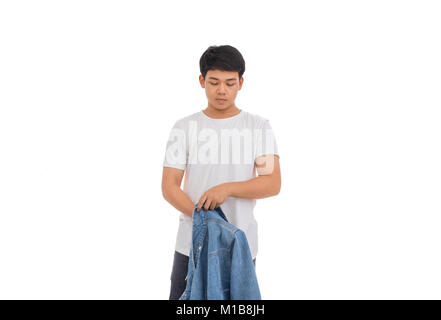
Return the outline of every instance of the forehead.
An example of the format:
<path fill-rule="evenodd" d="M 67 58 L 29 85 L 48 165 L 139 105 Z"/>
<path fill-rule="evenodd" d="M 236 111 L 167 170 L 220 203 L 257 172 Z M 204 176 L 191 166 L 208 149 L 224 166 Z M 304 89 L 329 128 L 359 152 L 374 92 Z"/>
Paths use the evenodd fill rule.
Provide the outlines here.
<path fill-rule="evenodd" d="M 225 81 L 232 80 L 238 80 L 238 72 L 236 71 L 230 71 L 212 70 L 208 70 L 206 74 L 206 78 L 208 79 Z"/>

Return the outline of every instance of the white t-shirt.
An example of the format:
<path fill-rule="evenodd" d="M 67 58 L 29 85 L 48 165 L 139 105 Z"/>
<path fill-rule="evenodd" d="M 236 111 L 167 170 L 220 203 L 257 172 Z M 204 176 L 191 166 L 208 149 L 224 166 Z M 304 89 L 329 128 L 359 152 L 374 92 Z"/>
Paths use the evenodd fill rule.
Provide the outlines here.
<path fill-rule="evenodd" d="M 238 114 L 228 118 L 220 119 L 209 118 L 202 110 L 177 120 L 170 133 L 163 164 L 165 166 L 185 170 L 184 186 L 183 190 L 190 198 L 195 205 L 204 193 L 210 188 L 223 183 L 249 180 L 256 176 L 254 162 L 257 157 L 266 154 L 278 154 L 277 144 L 269 120 L 242 110 Z M 229 222 L 245 232 L 253 259 L 256 258 L 258 247 L 258 227 L 253 212 L 256 200 L 236 197 L 229 197 L 220 206 Z M 179 226 L 176 241 L 175 250 L 189 257 L 192 239 L 192 218 L 181 213 L 179 219 Z"/>

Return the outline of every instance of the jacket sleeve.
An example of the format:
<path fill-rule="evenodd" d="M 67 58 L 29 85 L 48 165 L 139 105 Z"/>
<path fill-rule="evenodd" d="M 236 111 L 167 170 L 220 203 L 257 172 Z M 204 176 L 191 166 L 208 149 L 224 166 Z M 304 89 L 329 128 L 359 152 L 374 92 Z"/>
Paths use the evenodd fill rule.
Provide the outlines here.
<path fill-rule="evenodd" d="M 251 253 L 249 247 L 245 233 L 241 230 L 237 230 L 232 246 L 231 257 L 230 290 L 230 300 L 261 300 L 261 297 Z"/>

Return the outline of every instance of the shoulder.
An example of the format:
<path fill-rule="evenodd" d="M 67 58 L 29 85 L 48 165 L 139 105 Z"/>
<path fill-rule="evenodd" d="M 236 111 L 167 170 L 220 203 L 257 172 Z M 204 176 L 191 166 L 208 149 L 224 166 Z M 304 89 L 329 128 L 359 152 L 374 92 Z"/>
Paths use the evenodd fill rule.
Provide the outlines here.
<path fill-rule="evenodd" d="M 184 129 L 188 128 L 188 124 L 192 121 L 196 121 L 199 119 L 200 113 L 201 112 L 196 112 L 191 114 L 180 118 L 176 120 L 173 127 L 175 128 L 179 128 Z"/>
<path fill-rule="evenodd" d="M 269 120 L 267 117 L 253 113 L 245 111 L 244 118 L 248 125 L 249 125 L 256 128 L 260 128 L 264 126 Z"/>

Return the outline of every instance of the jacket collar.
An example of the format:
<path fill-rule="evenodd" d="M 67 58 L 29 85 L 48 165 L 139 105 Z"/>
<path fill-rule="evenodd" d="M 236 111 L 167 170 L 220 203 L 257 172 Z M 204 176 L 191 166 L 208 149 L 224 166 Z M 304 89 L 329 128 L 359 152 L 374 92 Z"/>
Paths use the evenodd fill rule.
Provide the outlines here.
<path fill-rule="evenodd" d="M 197 218 L 196 219 L 196 220 L 197 221 L 193 220 L 193 224 L 197 223 L 201 223 L 205 222 L 207 218 L 218 218 L 219 215 L 222 219 L 223 218 L 227 223 L 228 221 L 225 215 L 220 206 L 219 206 L 212 210 L 205 210 L 203 206 L 199 212 L 196 210 L 198 206 L 197 202 L 194 207 L 193 214 L 193 219 Z"/>

